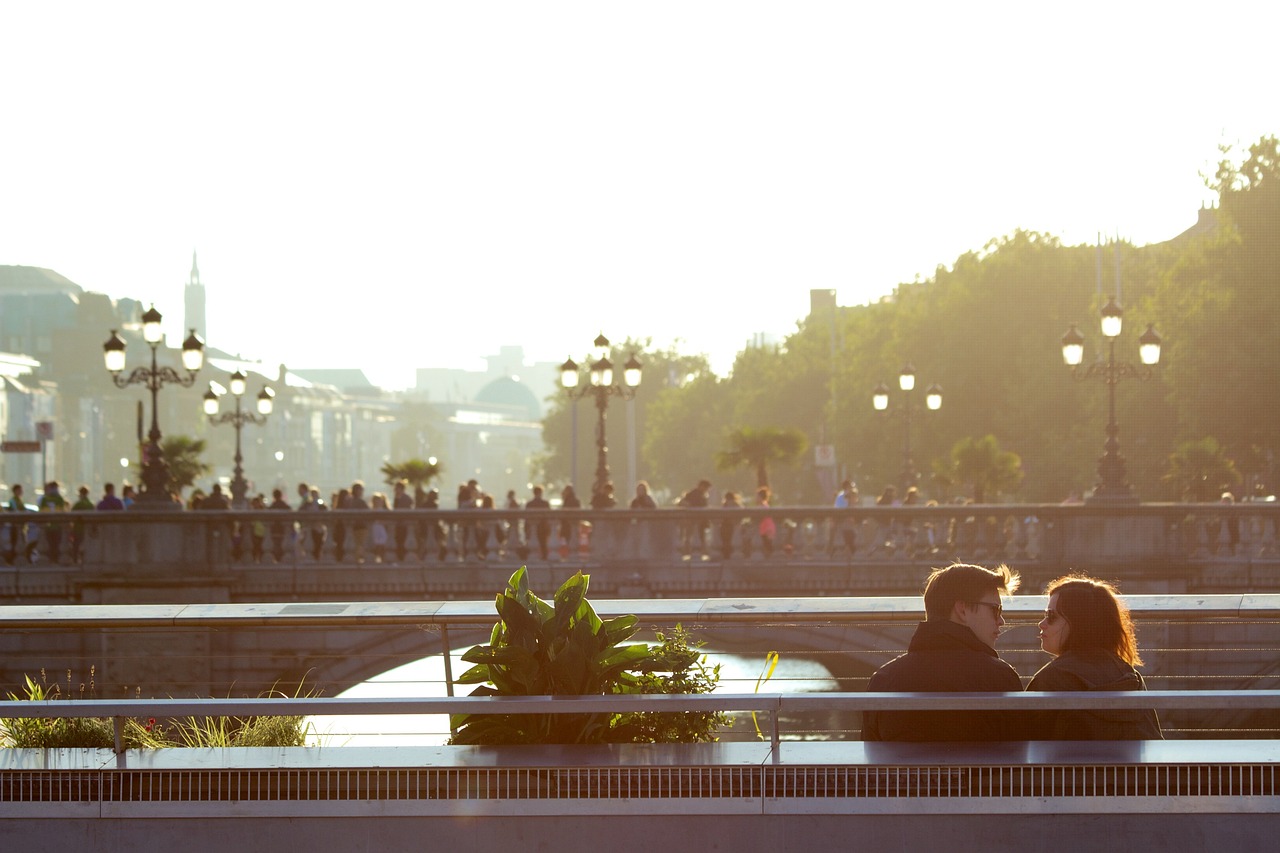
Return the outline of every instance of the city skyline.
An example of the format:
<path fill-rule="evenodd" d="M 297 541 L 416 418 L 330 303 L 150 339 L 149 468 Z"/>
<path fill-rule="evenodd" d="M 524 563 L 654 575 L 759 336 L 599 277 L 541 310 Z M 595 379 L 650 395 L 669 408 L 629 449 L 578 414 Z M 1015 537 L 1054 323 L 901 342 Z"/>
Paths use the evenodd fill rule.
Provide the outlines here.
<path fill-rule="evenodd" d="M 179 334 L 192 251 L 198 251 L 212 347 L 296 369 L 355 366 L 389 389 L 410 387 L 417 367 L 477 368 L 503 345 L 520 344 L 532 363 L 582 356 L 598 333 L 708 354 L 719 373 L 757 333 L 783 338 L 807 314 L 810 289 L 835 289 L 843 306 L 873 301 L 1018 228 L 1047 232 L 1072 245 L 1116 236 L 1139 245 L 1169 239 L 1189 227 L 1214 194 L 1203 184 L 1226 143 L 1239 149 L 1280 129 L 1280 111 L 1267 107 L 1268 58 L 1243 43 L 1224 66 L 1200 11 L 1079 4 L 1069 18 L 1002 2 L 948 10 L 923 3 L 870 11 L 830 2 L 783 8 L 716 3 L 625 9 L 581 3 L 489 4 L 482 8 L 389 3 L 359 11 L 225 4 L 215 16 L 155 3 L 125 3 L 107 10 L 87 5 L 71 16 L 37 6 L 7 9 L 1 18 L 15 38 L 0 58 L 0 74 L 19 83 L 0 92 L 0 107 L 18 131 L 5 138 L 0 212 L 0 263 L 48 267 L 89 290 L 156 303 L 171 337 Z M 1213 15 L 1263 28 L 1280 14 L 1259 3 L 1225 3 Z"/>

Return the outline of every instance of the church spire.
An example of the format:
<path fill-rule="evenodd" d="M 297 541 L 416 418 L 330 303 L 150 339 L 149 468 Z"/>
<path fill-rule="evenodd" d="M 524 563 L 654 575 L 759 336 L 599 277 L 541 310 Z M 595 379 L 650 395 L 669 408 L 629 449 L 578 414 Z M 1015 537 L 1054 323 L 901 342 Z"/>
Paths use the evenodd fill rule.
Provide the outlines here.
<path fill-rule="evenodd" d="M 207 340 L 206 319 L 206 300 L 205 287 L 201 282 L 198 268 L 196 251 L 193 249 L 192 267 L 189 279 L 184 290 L 185 326 L 189 329 L 194 329 L 201 339 Z"/>

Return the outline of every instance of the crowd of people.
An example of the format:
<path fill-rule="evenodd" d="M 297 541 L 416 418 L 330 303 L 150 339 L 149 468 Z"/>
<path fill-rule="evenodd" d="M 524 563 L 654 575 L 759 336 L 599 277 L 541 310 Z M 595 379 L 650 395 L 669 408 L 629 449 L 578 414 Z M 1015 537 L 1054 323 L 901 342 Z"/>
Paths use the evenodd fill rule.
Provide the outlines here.
<path fill-rule="evenodd" d="M 0 555 L 7 566 L 22 561 L 34 564 L 42 559 L 53 564 L 62 563 L 64 553 L 71 563 L 79 562 L 84 543 L 85 527 L 83 523 L 36 522 L 7 516 L 0 520 Z M 102 497 L 95 502 L 87 486 L 79 486 L 76 501 L 71 502 L 62 494 L 60 483 L 51 481 L 45 484 L 44 489 L 36 504 L 30 504 L 25 500 L 23 485 L 15 483 L 10 488 L 10 499 L 0 507 L 4 513 L 50 513 L 71 510 L 77 511 L 96 510 L 108 511 L 125 509 L 134 502 L 134 489 L 126 484 L 120 497 L 116 495 L 114 483 L 105 483 Z"/>

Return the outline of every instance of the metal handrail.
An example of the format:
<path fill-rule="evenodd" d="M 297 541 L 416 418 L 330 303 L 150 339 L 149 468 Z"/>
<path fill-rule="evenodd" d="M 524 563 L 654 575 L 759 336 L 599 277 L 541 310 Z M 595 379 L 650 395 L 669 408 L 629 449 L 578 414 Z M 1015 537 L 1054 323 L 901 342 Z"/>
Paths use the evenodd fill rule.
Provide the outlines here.
<path fill-rule="evenodd" d="M 903 711 L 1038 710 L 1231 709 L 1262 710 L 1280 708 L 1280 690 L 1156 690 L 1107 692 L 1099 691 L 967 693 L 865 692 L 857 693 L 763 693 L 652 695 L 372 698 L 274 697 L 265 698 L 16 700 L 0 701 L 0 718 L 111 718 L 114 724 L 116 752 L 122 751 L 125 718 L 201 716 L 405 715 L 442 714 L 531 714 L 745 712 L 770 714 L 770 739 L 775 749 L 781 741 L 780 720 L 782 713 L 808 711 Z"/>
<path fill-rule="evenodd" d="M 496 619 L 492 600 L 486 601 L 430 601 L 216 604 L 28 605 L 0 605 L 0 630 L 56 630 L 104 628 L 379 627 L 424 625 L 489 627 Z M 917 621 L 925 616 L 920 596 L 659 599 L 604 599 L 592 602 L 599 616 L 635 615 L 643 622 L 663 624 L 758 623 L 777 622 L 800 623 L 887 622 Z M 1132 617 L 1138 622 L 1193 618 L 1198 622 L 1280 619 L 1280 594 L 1217 594 L 1213 595 L 1125 595 Z M 1004 599 L 1004 612 L 1011 621 L 1038 621 L 1048 601 L 1044 595 L 1016 595 Z"/>

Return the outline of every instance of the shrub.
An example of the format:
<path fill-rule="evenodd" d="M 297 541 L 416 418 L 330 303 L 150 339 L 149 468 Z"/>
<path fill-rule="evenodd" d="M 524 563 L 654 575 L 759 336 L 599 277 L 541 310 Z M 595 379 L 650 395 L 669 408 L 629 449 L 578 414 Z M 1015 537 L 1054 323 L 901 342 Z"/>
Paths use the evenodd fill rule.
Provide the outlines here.
<path fill-rule="evenodd" d="M 579 572 L 562 584 L 550 604 L 530 591 L 525 566 L 511 575 L 506 591 L 496 597 L 498 616 L 489 644 L 472 647 L 462 659 L 475 665 L 458 678 L 460 684 L 478 684 L 471 696 L 599 695 L 616 694 L 710 692 L 718 681 L 719 667 L 709 668 L 680 626 L 670 637 L 659 634 L 660 645 L 654 650 L 643 644 L 623 644 L 636 632 L 638 619 L 633 614 L 602 621 L 585 597 L 590 577 Z M 503 714 L 455 715 L 453 744 L 495 744 L 702 741 L 714 740 L 714 730 L 728 719 L 724 715 L 663 713 L 599 714 Z"/>
<path fill-rule="evenodd" d="M 150 718 L 145 721 L 133 718 L 125 718 L 122 734 L 123 745 L 128 749 L 186 747 L 269 746 L 304 746 L 310 727 L 301 716 L 274 716 L 270 717 L 192 717 L 172 720 L 167 727 Z M 114 726 L 109 718 L 55 717 L 0 719 L 0 745 L 17 748 L 114 748 Z M 50 685 L 43 669 L 39 683 L 25 675 L 25 695 L 8 694 L 9 700 L 48 701 L 62 699 L 62 690 L 56 682 Z M 95 668 L 91 667 L 89 685 L 80 684 L 78 695 L 82 698 L 93 697 Z M 72 694 L 72 672 L 67 670 L 68 696 Z M 283 695 L 274 689 L 267 694 Z"/>

